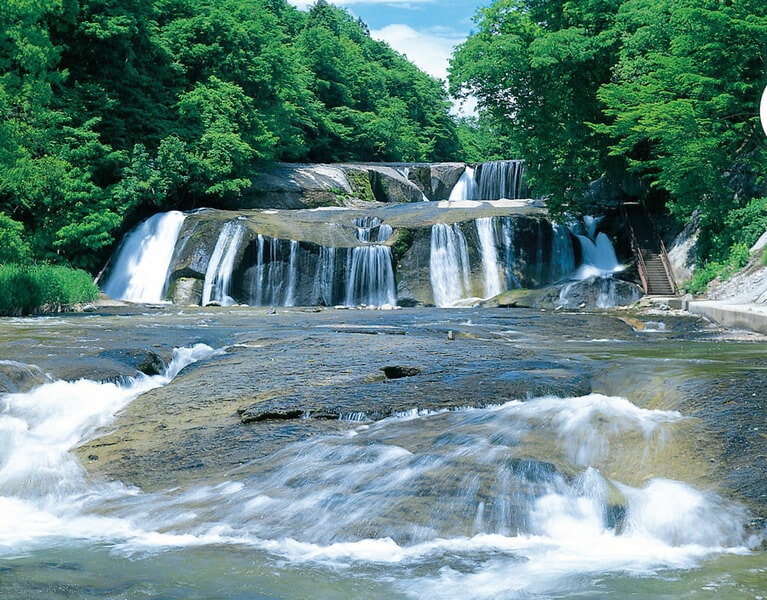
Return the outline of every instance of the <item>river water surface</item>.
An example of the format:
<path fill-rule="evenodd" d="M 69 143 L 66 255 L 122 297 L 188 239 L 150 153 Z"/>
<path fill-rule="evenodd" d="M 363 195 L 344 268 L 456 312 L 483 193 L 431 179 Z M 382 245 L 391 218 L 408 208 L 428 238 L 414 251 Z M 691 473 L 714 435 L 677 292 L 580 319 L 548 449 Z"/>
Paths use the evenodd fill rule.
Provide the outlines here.
<path fill-rule="evenodd" d="M 0 398 L 0 597 L 40 599 L 493 598 L 767 598 L 767 564 L 763 543 L 765 507 L 764 460 L 764 340 L 740 340 L 689 317 L 558 314 L 494 310 L 319 311 L 230 309 L 182 311 L 164 307 L 144 312 L 5 321 L 0 336 L 5 392 Z M 168 364 L 160 375 L 127 377 L 116 364 L 140 347 L 154 349 Z M 270 418 L 243 425 L 235 408 L 270 403 Z M 418 368 L 399 380 L 370 375 L 388 363 Z"/>

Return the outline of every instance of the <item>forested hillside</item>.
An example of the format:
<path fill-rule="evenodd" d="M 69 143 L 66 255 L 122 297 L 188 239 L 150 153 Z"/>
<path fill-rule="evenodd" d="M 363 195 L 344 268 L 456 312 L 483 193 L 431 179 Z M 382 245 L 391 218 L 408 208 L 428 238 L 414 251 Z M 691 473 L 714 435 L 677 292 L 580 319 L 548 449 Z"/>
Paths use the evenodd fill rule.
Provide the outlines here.
<path fill-rule="evenodd" d="M 455 53 L 451 66 L 451 87 L 453 94 L 475 94 L 487 119 L 506 142 L 505 153 L 526 158 L 529 178 L 539 194 L 550 194 L 549 207 L 558 212 L 592 210 L 587 192 L 590 183 L 603 176 L 660 212 L 666 208 L 680 226 L 697 210 L 702 222 L 701 261 L 728 263 L 748 256 L 748 247 L 767 227 L 767 142 L 759 123 L 759 99 L 767 81 L 767 4 L 762 0 L 601 0 L 574 2 L 547 0 L 497 0 L 477 14 L 475 32 Z"/>
<path fill-rule="evenodd" d="M 443 87 L 385 44 L 371 39 L 365 26 L 347 13 L 320 0 L 309 13 L 297 11 L 284 0 L 14 0 L 0 3 L 0 263 L 46 260 L 94 270 L 104 263 L 105 255 L 124 228 L 146 214 L 160 210 L 208 205 L 247 186 L 253 169 L 275 161 L 408 161 L 452 159 L 459 142 Z"/>

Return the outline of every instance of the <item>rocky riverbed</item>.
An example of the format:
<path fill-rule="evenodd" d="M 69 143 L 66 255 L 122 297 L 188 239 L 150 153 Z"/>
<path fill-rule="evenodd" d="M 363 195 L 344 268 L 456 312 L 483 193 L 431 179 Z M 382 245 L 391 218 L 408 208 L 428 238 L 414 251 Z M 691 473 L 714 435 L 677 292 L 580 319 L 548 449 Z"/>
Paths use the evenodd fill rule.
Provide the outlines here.
<path fill-rule="evenodd" d="M 623 396 L 642 408 L 677 410 L 689 418 L 685 443 L 669 456 L 661 450 L 653 458 L 653 476 L 679 478 L 744 502 L 753 510 L 755 527 L 767 514 L 767 369 L 764 363 L 765 338 L 720 329 L 701 319 L 678 314 L 623 311 L 592 313 L 497 309 L 410 309 L 387 311 L 319 309 L 256 309 L 243 307 L 186 309 L 159 306 L 136 308 L 104 308 L 98 313 L 45 318 L 5 320 L 0 331 L 0 385 L 7 391 L 23 391 L 45 378 L 117 380 L 142 372 L 155 373 L 170 359 L 173 348 L 201 343 L 223 350 L 219 355 L 186 368 L 169 385 L 148 391 L 132 402 L 109 427 L 76 449 L 81 461 L 92 474 L 153 490 L 186 484 L 218 474 L 246 472 L 250 464 L 296 440 L 343 431 L 395 414 L 493 405 L 547 395 L 574 397 L 594 392 Z M 633 485 L 632 465 L 615 463 L 608 474 Z"/>

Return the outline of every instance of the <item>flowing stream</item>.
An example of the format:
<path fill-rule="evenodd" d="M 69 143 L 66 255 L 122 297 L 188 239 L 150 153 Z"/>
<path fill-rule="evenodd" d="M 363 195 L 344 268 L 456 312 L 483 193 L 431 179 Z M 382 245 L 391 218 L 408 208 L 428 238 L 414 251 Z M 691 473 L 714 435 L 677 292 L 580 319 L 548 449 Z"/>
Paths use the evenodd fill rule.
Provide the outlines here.
<path fill-rule="evenodd" d="M 213 368 L 229 351 L 198 344 L 178 350 L 164 374 L 112 383 L 87 380 L 45 382 L 27 391 L 0 395 L 0 596 L 4 598 L 179 598 L 613 598 L 705 597 L 754 598 L 767 582 L 762 553 L 751 552 L 761 539 L 746 527 L 749 516 L 742 506 L 678 476 L 668 457 L 687 455 L 695 421 L 677 410 L 641 408 L 625 397 L 598 393 L 559 397 L 547 395 L 504 401 L 481 408 L 442 410 L 404 410 L 378 422 L 352 423 L 339 431 L 286 442 L 278 449 L 207 478 L 150 491 L 89 476 L 71 450 L 107 426 L 139 395 L 173 388 L 193 362 Z M 397 325 L 429 332 L 442 321 L 436 312 L 423 311 L 397 317 Z M 320 317 L 334 324 L 333 312 L 315 317 L 289 312 L 267 335 L 277 336 Z M 199 332 L 211 332 L 218 318 L 202 311 L 194 320 L 179 314 L 178 326 L 198 322 Z M 495 328 L 496 339 L 524 344 L 520 330 Z M 120 326 L 158 323 L 158 317 L 121 317 Z M 369 320 L 360 310 L 353 327 L 392 328 Z M 603 354 L 621 343 L 593 340 Z M 380 387 L 384 394 L 397 394 L 396 386 Z M 240 324 L 247 314 L 232 313 Z M 500 373 L 511 382 L 516 372 Z"/>

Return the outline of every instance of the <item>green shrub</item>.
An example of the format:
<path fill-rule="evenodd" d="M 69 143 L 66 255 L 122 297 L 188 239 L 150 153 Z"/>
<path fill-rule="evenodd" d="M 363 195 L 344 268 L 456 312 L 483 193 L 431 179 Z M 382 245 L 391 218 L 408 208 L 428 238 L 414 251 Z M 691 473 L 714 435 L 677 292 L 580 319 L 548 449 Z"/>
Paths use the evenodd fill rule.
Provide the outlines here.
<path fill-rule="evenodd" d="M 10 218 L 4 213 L 0 211 L 0 264 L 9 263 L 21 263 L 25 262 L 29 259 L 30 249 L 28 242 L 24 238 L 24 228 L 23 224 Z"/>
<path fill-rule="evenodd" d="M 698 268 L 692 278 L 686 283 L 685 287 L 686 291 L 695 295 L 701 295 L 705 293 L 710 282 L 717 278 L 723 281 L 727 280 L 735 273 L 747 265 L 750 258 L 750 252 L 749 247 L 744 243 L 736 243 L 730 248 L 729 253 L 725 261 L 711 261 Z"/>
<path fill-rule="evenodd" d="M 29 265 L 7 264 L 0 266 L 0 315 L 20 315 L 48 311 L 55 311 L 81 303 L 92 302 L 98 297 L 98 290 L 89 274 L 85 271 L 50 265 Z"/>

